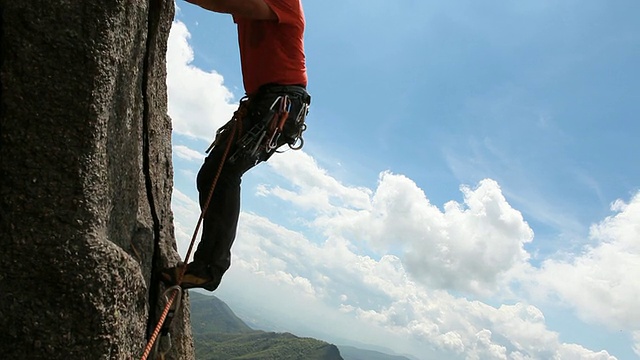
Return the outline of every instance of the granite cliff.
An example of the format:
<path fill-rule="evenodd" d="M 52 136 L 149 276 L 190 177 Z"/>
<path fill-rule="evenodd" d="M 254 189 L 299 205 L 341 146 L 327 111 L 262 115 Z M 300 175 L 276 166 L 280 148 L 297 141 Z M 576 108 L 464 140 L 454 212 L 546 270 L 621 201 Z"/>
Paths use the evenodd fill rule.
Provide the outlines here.
<path fill-rule="evenodd" d="M 167 113 L 165 56 L 168 36 L 175 4 L 170 0 L 0 0 L 0 353 L 3 359 L 139 359 L 158 315 L 161 291 L 154 274 L 158 268 L 177 261 L 170 203 L 172 190 L 171 123 Z M 194 355 L 188 314 L 180 310 L 172 324 L 173 345 L 167 359 L 192 359 Z"/>

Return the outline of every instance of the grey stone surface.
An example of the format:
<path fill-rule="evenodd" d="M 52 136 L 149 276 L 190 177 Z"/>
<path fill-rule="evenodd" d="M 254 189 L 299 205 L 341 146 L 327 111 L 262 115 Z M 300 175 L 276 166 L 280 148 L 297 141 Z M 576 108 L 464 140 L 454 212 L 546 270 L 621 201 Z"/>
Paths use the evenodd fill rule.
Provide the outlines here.
<path fill-rule="evenodd" d="M 157 305 L 162 294 L 153 270 L 177 261 L 170 203 L 172 190 L 171 123 L 167 113 L 165 56 L 167 38 L 175 8 L 172 0 L 0 0 L 0 356 L 4 359 L 121 359 L 140 358 L 149 334 L 161 309 Z M 188 315 L 180 312 L 172 324 L 173 346 L 166 359 L 194 359 Z"/>

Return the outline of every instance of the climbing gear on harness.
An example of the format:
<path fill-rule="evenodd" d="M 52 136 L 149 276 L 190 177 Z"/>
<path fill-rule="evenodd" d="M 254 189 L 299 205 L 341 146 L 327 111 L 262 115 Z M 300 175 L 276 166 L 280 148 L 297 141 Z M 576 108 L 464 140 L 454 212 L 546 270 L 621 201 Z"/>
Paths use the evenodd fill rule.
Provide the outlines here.
<path fill-rule="evenodd" d="M 273 153 L 277 149 L 284 144 L 288 144 L 291 149 L 298 150 L 302 148 L 303 143 L 302 134 L 306 129 L 305 118 L 308 112 L 308 105 L 303 103 L 295 117 L 294 124 L 285 131 L 285 124 L 290 117 L 290 113 L 292 105 L 289 95 L 279 95 L 273 102 L 269 108 L 267 113 L 248 131 L 240 138 L 236 144 L 237 148 L 228 160 L 233 163 L 242 158 L 255 165 L 262 161 L 266 161 Z"/>
<path fill-rule="evenodd" d="M 298 114 L 295 121 L 295 128 L 297 131 L 294 135 L 289 137 L 294 140 L 292 141 L 294 142 L 288 143 L 289 147 L 293 150 L 300 150 L 304 144 L 304 140 L 301 134 L 306 130 L 307 126 L 305 122 L 305 118 L 309 111 L 309 104 L 303 104 L 302 108 Z"/>
<path fill-rule="evenodd" d="M 237 134 L 242 135 L 235 143 L 236 148 L 228 160 L 231 164 L 240 160 L 248 164 L 255 165 L 268 159 L 280 147 L 286 143 L 292 150 L 300 150 L 304 144 L 302 134 L 307 128 L 305 121 L 309 111 L 310 97 L 304 88 L 299 86 L 275 86 L 271 85 L 262 89 L 254 96 L 241 99 L 239 107 L 230 121 L 217 131 L 214 141 L 208 149 L 207 153 L 217 145 L 222 142 L 231 127 L 235 124 L 238 128 Z M 247 132 L 242 132 L 242 126 L 245 122 L 245 116 L 255 117 L 249 124 L 250 128 Z M 267 103 L 268 108 L 264 109 L 258 108 L 264 103 L 265 99 L 272 102 Z M 294 101 L 296 105 L 297 113 L 291 114 Z"/>
<path fill-rule="evenodd" d="M 255 165 L 261 161 L 266 160 L 271 152 L 278 146 L 277 141 L 282 131 L 282 126 L 288 117 L 291 106 L 288 96 L 279 96 L 274 100 L 269 109 L 267 114 L 261 119 L 245 134 L 236 142 L 237 150 L 230 156 L 229 160 L 232 164 L 241 158 L 246 159 Z"/>

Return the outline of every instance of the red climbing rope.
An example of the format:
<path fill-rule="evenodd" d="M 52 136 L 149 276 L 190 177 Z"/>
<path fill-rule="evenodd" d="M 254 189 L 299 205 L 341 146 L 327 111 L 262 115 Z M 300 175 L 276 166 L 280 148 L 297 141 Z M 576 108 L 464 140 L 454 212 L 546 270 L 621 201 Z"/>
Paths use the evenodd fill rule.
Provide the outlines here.
<path fill-rule="evenodd" d="M 172 291 L 172 295 L 168 300 L 166 305 L 152 334 L 146 346 L 141 359 L 146 360 L 152 351 L 154 345 L 157 338 L 160 333 L 162 326 L 164 323 L 173 303 L 180 291 L 176 289 L 176 290 Z"/>
<path fill-rule="evenodd" d="M 234 114 L 233 121 L 233 127 L 230 135 L 227 139 L 226 147 L 212 184 L 207 198 L 203 206 L 190 243 L 189 247 L 185 256 L 184 264 L 177 280 L 180 285 L 187 269 L 187 264 L 194 246 L 196 238 L 211 200 L 215 187 L 227 157 L 234 139 L 237 127 L 241 126 L 241 122 L 244 115 L 244 107 L 242 107 Z M 176 299 L 176 296 L 180 293 L 180 289 L 174 289 L 171 295 L 168 299 L 164 309 L 152 334 L 148 341 L 142 356 L 140 360 L 146 360 L 152 351 L 153 347 L 165 321 L 173 303 Z"/>

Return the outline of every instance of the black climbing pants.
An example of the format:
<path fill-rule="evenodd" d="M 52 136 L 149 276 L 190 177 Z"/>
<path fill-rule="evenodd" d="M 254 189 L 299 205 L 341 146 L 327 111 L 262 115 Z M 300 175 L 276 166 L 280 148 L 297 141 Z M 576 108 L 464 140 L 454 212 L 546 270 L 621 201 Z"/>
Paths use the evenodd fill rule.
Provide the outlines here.
<path fill-rule="evenodd" d="M 231 248 L 236 235 L 240 209 L 240 188 L 242 175 L 256 165 L 254 159 L 239 158 L 232 162 L 228 158 L 237 151 L 237 140 L 256 123 L 264 119 L 274 101 L 281 95 L 288 95 L 291 102 L 291 107 L 288 118 L 285 123 L 282 139 L 277 144 L 282 145 L 286 143 L 288 135 L 292 136 L 297 133 L 296 117 L 304 106 L 310 104 L 310 97 L 303 86 L 294 86 L 265 85 L 253 96 L 248 98 L 247 103 L 239 106 L 247 106 L 246 115 L 241 118 L 242 125 L 235 129 L 243 132 L 234 136 L 233 131 L 224 131 L 219 136 L 221 137 L 206 158 L 197 176 L 197 186 L 201 209 L 203 208 L 208 197 L 216 174 L 219 168 L 229 140 L 233 142 L 231 146 L 214 189 L 210 202 L 203 219 L 202 237 L 194 255 L 194 261 L 207 266 L 216 283 L 216 289 L 219 284 L 223 275 L 231 265 Z M 274 152 L 273 151 L 262 159 L 266 161 Z"/>

